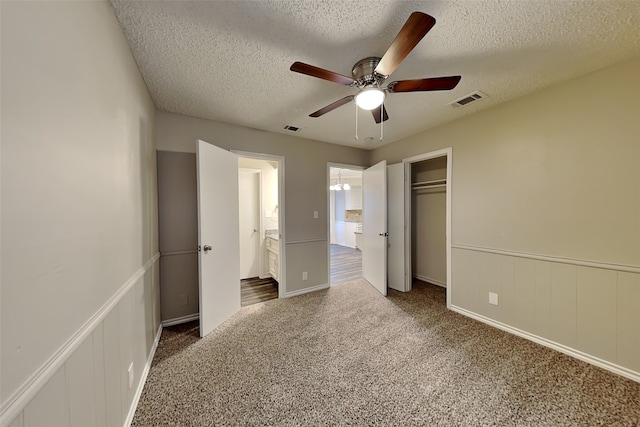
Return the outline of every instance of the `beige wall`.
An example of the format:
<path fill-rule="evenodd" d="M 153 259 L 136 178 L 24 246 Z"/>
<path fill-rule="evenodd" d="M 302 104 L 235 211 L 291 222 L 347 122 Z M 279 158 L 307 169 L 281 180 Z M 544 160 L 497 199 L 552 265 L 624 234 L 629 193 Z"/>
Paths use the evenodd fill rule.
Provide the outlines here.
<path fill-rule="evenodd" d="M 384 159 L 390 162 L 449 146 L 453 147 L 453 242 L 458 243 L 622 264 L 640 265 L 640 169 L 637 162 L 640 157 L 640 89 L 637 82 L 640 60 L 635 60 L 579 78 L 372 151 L 371 164 Z"/>
<path fill-rule="evenodd" d="M 1 338 L 1 377 L 2 425 L 12 422 L 18 426 L 123 425 L 132 403 L 159 326 L 156 195 L 154 125 L 155 109 L 108 2 L 1 2 L 2 78 L 2 181 Z M 128 387 L 126 370 L 133 362 L 135 377 L 132 389 Z"/>
<path fill-rule="evenodd" d="M 610 365 L 618 365 L 640 379 L 640 334 L 631 331 L 630 325 L 640 325 L 640 311 L 629 311 L 629 304 L 640 306 L 640 157 L 640 87 L 636 79 L 640 72 L 640 58 L 587 75 L 380 148 L 371 153 L 370 164 L 385 159 L 389 162 L 451 146 L 453 150 L 452 183 L 453 305 L 561 345 L 602 359 Z M 488 305 L 488 291 L 500 293 L 500 306 Z M 593 268 L 589 267 L 589 261 L 607 264 Z"/>
<path fill-rule="evenodd" d="M 157 112 L 157 125 L 156 129 L 158 150 L 195 153 L 195 141 L 200 139 L 226 149 L 283 156 L 285 157 L 284 171 L 285 177 L 285 224 L 283 225 L 287 260 L 286 267 L 286 281 L 287 293 L 328 284 L 327 267 L 327 162 L 366 165 L 367 153 L 362 150 L 246 128 L 238 126 L 164 112 Z M 302 281 L 302 271 L 308 271 L 308 281 Z M 320 217 L 314 220 L 313 211 L 318 211 Z M 305 263 L 295 262 L 294 259 L 304 259 Z"/>

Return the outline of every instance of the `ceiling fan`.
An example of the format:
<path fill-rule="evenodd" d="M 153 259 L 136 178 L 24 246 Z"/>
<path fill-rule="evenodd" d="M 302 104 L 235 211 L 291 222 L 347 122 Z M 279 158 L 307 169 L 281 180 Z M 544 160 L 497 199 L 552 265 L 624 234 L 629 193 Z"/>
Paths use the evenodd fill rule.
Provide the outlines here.
<path fill-rule="evenodd" d="M 366 110 L 371 110 L 376 123 L 381 123 L 389 118 L 383 103 L 387 93 L 451 90 L 460 82 L 462 76 L 453 76 L 397 81 L 388 84 L 386 88 L 380 87 L 396 69 L 404 59 L 435 24 L 435 18 L 421 12 L 413 12 L 408 19 L 382 58 L 376 57 L 368 57 L 360 60 L 352 68 L 352 77 L 350 77 L 297 61 L 291 65 L 290 70 L 299 73 L 326 80 L 346 86 L 359 88 L 359 92 L 340 99 L 310 114 L 309 117 L 319 117 L 333 110 L 354 100 L 359 107 Z"/>

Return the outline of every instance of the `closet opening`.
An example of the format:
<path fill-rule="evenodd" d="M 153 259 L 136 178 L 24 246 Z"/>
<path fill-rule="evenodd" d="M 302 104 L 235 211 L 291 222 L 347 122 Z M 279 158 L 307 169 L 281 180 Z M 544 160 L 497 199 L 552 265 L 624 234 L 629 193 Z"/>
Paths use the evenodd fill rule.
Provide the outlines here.
<path fill-rule="evenodd" d="M 405 192 L 405 220 L 407 225 L 405 233 L 405 264 L 406 277 L 405 288 L 408 292 L 417 283 L 445 288 L 447 306 L 450 306 L 451 248 L 450 236 L 451 224 L 450 216 L 451 208 L 451 148 L 413 157 L 404 160 L 407 177 Z"/>
<path fill-rule="evenodd" d="M 362 167 L 356 166 L 329 163 L 328 168 L 328 180 L 327 184 L 329 217 L 329 282 L 331 286 L 362 278 L 363 215 Z"/>

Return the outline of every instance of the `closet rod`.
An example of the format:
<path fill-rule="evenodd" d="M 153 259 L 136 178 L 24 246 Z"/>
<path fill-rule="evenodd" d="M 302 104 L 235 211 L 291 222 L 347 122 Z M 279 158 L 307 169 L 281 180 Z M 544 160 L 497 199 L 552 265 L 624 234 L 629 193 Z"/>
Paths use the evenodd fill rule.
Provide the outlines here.
<path fill-rule="evenodd" d="M 418 182 L 412 183 L 413 188 L 414 187 L 426 185 L 442 183 L 446 183 L 446 179 L 438 179 L 436 180 L 426 181 L 422 182 Z"/>
<path fill-rule="evenodd" d="M 436 185 L 425 185 L 412 187 L 413 190 L 429 189 L 433 188 L 437 188 L 446 187 L 446 184 L 438 184 Z"/>

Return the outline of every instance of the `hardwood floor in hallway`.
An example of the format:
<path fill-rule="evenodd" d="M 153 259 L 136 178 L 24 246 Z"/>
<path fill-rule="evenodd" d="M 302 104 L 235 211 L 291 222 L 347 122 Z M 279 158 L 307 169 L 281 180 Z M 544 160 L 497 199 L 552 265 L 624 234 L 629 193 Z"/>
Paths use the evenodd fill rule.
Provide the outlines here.
<path fill-rule="evenodd" d="M 257 277 L 244 279 L 241 280 L 241 305 L 242 307 L 278 298 L 278 282 L 272 278 L 267 278 L 261 279 Z"/>
<path fill-rule="evenodd" d="M 330 248 L 331 263 L 330 272 L 330 284 L 334 285 L 358 279 L 362 277 L 362 252 L 358 249 L 332 244 Z"/>

